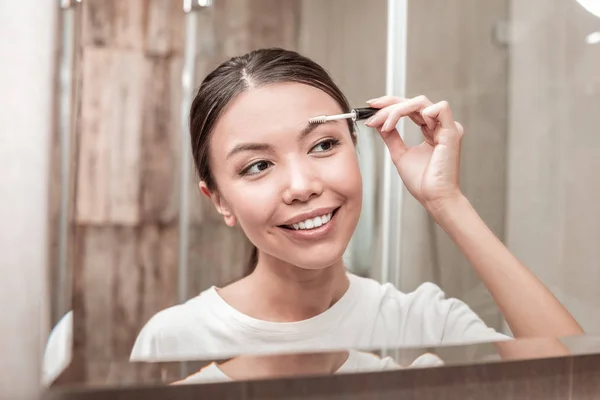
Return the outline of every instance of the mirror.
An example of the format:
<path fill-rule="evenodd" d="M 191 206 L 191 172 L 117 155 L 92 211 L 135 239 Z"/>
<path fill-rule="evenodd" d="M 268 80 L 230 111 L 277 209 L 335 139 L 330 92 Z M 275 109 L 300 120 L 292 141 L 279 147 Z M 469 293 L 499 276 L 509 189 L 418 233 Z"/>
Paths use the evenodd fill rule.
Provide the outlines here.
<path fill-rule="evenodd" d="M 48 379 L 54 382 L 70 359 L 69 382 L 116 382 L 138 361 L 171 363 L 168 384 L 193 376 L 200 368 L 177 363 L 203 360 L 220 364 L 213 373 L 247 380 L 271 370 L 308 374 L 342 371 L 350 365 L 373 364 L 383 369 L 506 359 L 506 348 L 518 348 L 517 358 L 567 354 L 579 343 L 594 343 L 600 324 L 594 313 L 600 303 L 598 293 L 599 185 L 595 150 L 599 80 L 595 66 L 600 58 L 600 47 L 586 43 L 586 37 L 600 29 L 600 20 L 572 0 L 557 0 L 541 14 L 533 6 L 504 0 L 479 5 L 472 2 L 312 0 L 247 0 L 203 2 L 87 0 L 65 4 L 62 22 L 61 84 L 57 94 L 60 115 L 53 154 L 53 253 L 53 331 L 46 359 L 54 368 Z M 263 275 L 260 285 L 232 286 L 247 274 L 245 268 L 254 248 L 243 229 L 240 210 L 252 202 L 268 208 L 264 187 L 238 203 L 235 227 L 225 203 L 207 186 L 211 199 L 201 193 L 187 124 L 198 85 L 222 62 L 256 49 L 273 47 L 296 50 L 325 68 L 348 99 L 350 107 L 366 107 L 366 100 L 387 94 L 411 98 L 424 94 L 434 105 L 445 99 L 466 133 L 460 142 L 460 207 L 460 213 L 434 213 L 405 188 L 378 131 L 361 121 L 357 125 L 357 161 L 363 189 L 353 195 L 357 229 L 349 231 L 343 266 L 324 291 L 310 285 L 290 286 L 288 296 L 261 298 L 256 288 L 268 289 L 264 282 L 283 282 L 279 274 Z M 408 147 L 423 142 L 422 127 L 404 118 L 396 127 Z M 296 99 L 298 109 L 319 103 L 298 92 L 286 91 L 270 95 Z M 303 294 L 299 287 L 315 292 L 296 314 L 286 308 Z M 264 132 L 281 121 L 284 110 L 260 121 Z M 288 187 L 281 200 L 289 207 L 302 195 Z M 293 225 L 292 214 L 279 211 L 280 225 Z M 160 380 L 161 368 L 150 367 L 145 377 Z M 204 323 L 202 335 L 193 333 L 193 317 Z M 230 128 L 227 132 L 252 131 L 251 123 L 244 120 L 244 130 Z M 533 336 L 548 336 L 544 339 L 509 341 Z M 353 191 L 338 179 L 339 191 Z M 283 334 L 299 337 L 276 343 Z M 336 214 L 325 209 L 326 223 Z M 239 339 L 242 324 L 247 336 Z M 297 176 L 306 177 L 306 165 Z"/>
<path fill-rule="evenodd" d="M 466 345 L 403 349 L 349 349 L 334 351 L 304 352 L 300 353 L 286 352 L 267 354 L 259 352 L 247 353 L 242 355 L 212 359 L 195 359 L 186 361 L 137 362 L 110 360 L 97 360 L 88 363 L 97 373 L 81 379 L 70 381 L 82 389 L 103 386 L 134 386 L 200 384 L 239 382 L 320 376 L 346 375 L 410 370 L 419 369 L 483 364 L 487 365 L 499 362 L 558 357 L 567 354 L 575 355 L 599 353 L 600 341 L 596 336 L 584 336 L 559 339 L 550 338 L 522 339 L 506 342 L 500 346 L 496 343 L 485 343 Z M 67 375 L 73 373 L 67 370 Z"/>

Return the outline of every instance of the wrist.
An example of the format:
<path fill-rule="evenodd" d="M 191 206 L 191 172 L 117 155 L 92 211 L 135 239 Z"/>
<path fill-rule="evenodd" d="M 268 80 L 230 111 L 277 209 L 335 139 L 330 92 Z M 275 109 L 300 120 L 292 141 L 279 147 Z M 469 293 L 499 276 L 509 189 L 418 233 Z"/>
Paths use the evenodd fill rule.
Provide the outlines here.
<path fill-rule="evenodd" d="M 459 191 L 451 196 L 450 196 L 425 203 L 424 205 L 429 214 L 439 223 L 444 220 L 457 214 L 459 214 L 470 207 L 470 203 L 466 197 Z"/>

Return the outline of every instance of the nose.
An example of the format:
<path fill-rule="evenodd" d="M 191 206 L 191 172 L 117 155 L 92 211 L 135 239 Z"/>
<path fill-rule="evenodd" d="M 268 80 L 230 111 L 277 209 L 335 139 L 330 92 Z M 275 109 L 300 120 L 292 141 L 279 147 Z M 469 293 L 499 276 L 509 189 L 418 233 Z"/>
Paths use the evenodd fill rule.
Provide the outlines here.
<path fill-rule="evenodd" d="M 317 173 L 310 166 L 305 164 L 295 163 L 295 164 L 286 169 L 286 176 L 283 193 L 283 200 L 286 204 L 290 205 L 296 202 L 306 202 L 313 198 L 321 195 L 323 191 L 323 182 Z"/>

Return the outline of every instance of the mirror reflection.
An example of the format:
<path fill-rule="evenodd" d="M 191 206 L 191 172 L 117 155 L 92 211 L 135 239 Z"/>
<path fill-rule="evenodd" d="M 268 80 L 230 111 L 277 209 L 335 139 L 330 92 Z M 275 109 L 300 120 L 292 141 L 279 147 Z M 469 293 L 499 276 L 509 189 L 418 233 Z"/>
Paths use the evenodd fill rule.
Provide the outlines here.
<path fill-rule="evenodd" d="M 191 384 L 280 378 L 306 376 L 376 372 L 390 370 L 397 370 L 403 368 L 389 356 L 383 358 L 373 353 L 352 350 L 347 351 L 327 353 L 263 355 L 247 355 L 236 357 L 220 363 L 212 362 L 182 379 L 172 383 L 174 384 Z M 426 353 L 415 359 L 407 368 L 444 365 L 442 360 L 434 354 Z"/>
<path fill-rule="evenodd" d="M 313 374 L 445 364 L 443 357 L 424 348 L 492 342 L 500 359 L 569 354 L 562 340 L 548 339 L 542 349 L 513 339 L 570 337 L 600 331 L 593 313 L 600 301 L 597 295 L 598 186 L 592 133 L 599 122 L 593 108 L 598 101 L 597 77 L 592 66 L 600 55 L 585 39 L 600 28 L 600 20 L 575 1 L 557 0 L 540 22 L 531 18 L 527 5 L 510 6 L 508 0 L 475 6 L 460 2 L 439 4 L 372 1 L 241 0 L 205 2 L 111 2 L 88 0 L 64 7 L 61 65 L 66 74 L 56 98 L 62 99 L 52 172 L 57 182 L 54 197 L 53 327 L 46 353 L 48 381 L 54 380 L 71 360 L 77 358 L 81 375 L 92 381 L 109 373 L 111 362 L 165 362 L 220 359 L 173 381 L 183 383 L 215 378 L 250 379 L 291 374 Z M 411 359 L 398 359 L 386 354 L 347 349 L 425 349 Z M 372 107 L 370 118 L 352 118 L 352 109 Z M 324 123 L 308 123 L 312 117 L 351 114 Z"/>
<path fill-rule="evenodd" d="M 466 345 L 403 349 L 348 349 L 337 351 L 265 354 L 246 354 L 216 359 L 199 359 L 175 362 L 135 362 L 108 360 L 100 361 L 96 360 L 90 363 L 97 372 L 92 376 L 80 377 L 76 379 L 71 378 L 70 383 L 76 383 L 81 387 L 131 385 L 180 385 L 237 382 L 319 376 L 347 375 L 383 372 L 399 372 L 398 379 L 406 379 L 401 375 L 403 371 L 424 368 L 496 363 L 508 360 L 522 360 L 557 357 L 567 354 L 573 355 L 595 353 L 600 350 L 600 342 L 597 337 L 586 336 L 557 339 L 553 338 L 520 339 L 502 343 L 500 348 L 497 343 L 485 343 Z M 73 375 L 73 367 L 62 375 Z"/>

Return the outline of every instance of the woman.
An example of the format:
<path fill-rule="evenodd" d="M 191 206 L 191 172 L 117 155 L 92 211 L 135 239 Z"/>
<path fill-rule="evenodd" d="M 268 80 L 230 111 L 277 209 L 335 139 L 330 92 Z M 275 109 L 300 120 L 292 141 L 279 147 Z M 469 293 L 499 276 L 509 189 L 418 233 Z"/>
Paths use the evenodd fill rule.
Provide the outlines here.
<path fill-rule="evenodd" d="M 212 288 L 183 304 L 175 306 L 156 314 L 141 331 L 132 353 L 132 360 L 167 360 L 234 355 L 239 353 L 405 346 L 425 346 L 503 340 L 508 338 L 487 327 L 461 300 L 445 298 L 441 288 L 427 282 L 411 293 L 402 293 L 392 286 L 347 273 L 341 258 L 357 225 L 362 201 L 362 183 L 355 150 L 355 129 L 349 120 L 309 126 L 308 119 L 318 115 L 350 112 L 347 100 L 322 67 L 296 53 L 279 49 L 264 49 L 226 61 L 203 80 L 192 106 L 190 123 L 192 152 L 200 179 L 200 190 L 210 199 L 229 227 L 239 224 L 255 247 L 249 276 L 222 288 Z M 520 263 L 490 231 L 461 192 L 458 183 L 459 157 L 463 128 L 456 122 L 446 101 L 434 104 L 422 96 L 412 99 L 384 97 L 368 101 L 369 105 L 381 110 L 365 123 L 379 132 L 406 187 L 456 243 L 490 291 L 516 337 L 562 336 L 582 333 L 581 327 L 537 278 Z M 408 117 L 420 126 L 425 140 L 420 145 L 407 148 L 395 128 L 401 117 Z"/>

